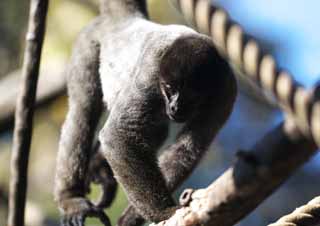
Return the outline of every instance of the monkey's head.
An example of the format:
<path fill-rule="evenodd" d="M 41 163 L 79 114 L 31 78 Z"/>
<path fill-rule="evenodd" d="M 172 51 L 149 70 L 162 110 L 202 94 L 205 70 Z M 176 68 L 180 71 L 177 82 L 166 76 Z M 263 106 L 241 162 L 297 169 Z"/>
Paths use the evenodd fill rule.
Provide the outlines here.
<path fill-rule="evenodd" d="M 171 120 L 178 122 L 184 122 L 190 118 L 196 112 L 198 107 L 203 103 L 206 98 L 215 98 L 215 95 L 221 95 L 221 91 L 224 87 L 227 75 L 223 72 L 229 72 L 229 65 L 223 60 L 214 47 L 212 41 L 204 35 L 196 34 L 188 36 L 183 36 L 177 39 L 163 55 L 161 59 L 159 83 L 161 92 L 166 106 L 166 113 Z"/>

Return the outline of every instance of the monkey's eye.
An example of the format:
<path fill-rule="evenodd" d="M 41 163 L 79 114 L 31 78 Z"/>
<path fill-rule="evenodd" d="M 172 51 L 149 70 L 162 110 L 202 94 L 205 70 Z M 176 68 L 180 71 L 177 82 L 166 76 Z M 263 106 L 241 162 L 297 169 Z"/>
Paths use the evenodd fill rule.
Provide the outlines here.
<path fill-rule="evenodd" d="M 164 89 L 167 96 L 170 97 L 174 95 L 174 87 L 168 84 L 166 84 L 164 85 L 165 89 Z"/>

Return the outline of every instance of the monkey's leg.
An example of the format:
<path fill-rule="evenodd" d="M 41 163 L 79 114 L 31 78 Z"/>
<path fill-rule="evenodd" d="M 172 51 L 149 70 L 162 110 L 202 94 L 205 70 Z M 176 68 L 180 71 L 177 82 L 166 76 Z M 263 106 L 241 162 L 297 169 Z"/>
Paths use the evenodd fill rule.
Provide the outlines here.
<path fill-rule="evenodd" d="M 99 217 L 102 222 L 106 225 L 110 225 L 108 218 L 101 209 L 93 205 L 90 201 L 85 198 L 87 188 L 85 183 L 91 150 L 92 141 L 94 133 L 102 108 L 102 95 L 98 73 L 99 59 L 99 48 L 98 43 L 91 39 L 92 30 L 87 30 L 81 34 L 73 50 L 70 64 L 67 70 L 67 79 L 69 99 L 69 110 L 63 127 L 59 145 L 59 150 L 57 158 L 57 165 L 55 183 L 55 198 L 58 203 L 62 216 L 62 226 L 84 226 L 85 217 L 90 216 Z"/>
<path fill-rule="evenodd" d="M 107 159 L 113 170 L 118 182 L 122 185 L 127 195 L 129 200 L 135 207 L 141 215 L 152 221 L 159 221 L 165 219 L 173 214 L 176 206 L 167 187 L 162 174 L 157 164 L 156 152 L 167 135 L 168 128 L 167 121 L 158 106 L 162 104 L 160 97 L 146 96 L 155 91 L 151 90 L 146 90 L 142 93 L 135 93 L 136 88 L 129 86 L 124 88 L 117 98 L 118 101 L 111 111 L 108 119 L 104 127 L 100 133 L 100 141 Z"/>
<path fill-rule="evenodd" d="M 91 182 L 101 185 L 102 191 L 102 193 L 97 203 L 96 202 L 96 206 L 102 208 L 106 208 L 110 206 L 114 199 L 116 194 L 117 188 L 117 181 L 115 180 L 113 172 L 109 164 L 106 159 L 102 154 L 100 142 L 96 142 L 96 143 L 93 148 L 94 153 L 90 161 L 89 168 L 89 170 L 87 178 L 88 182 L 87 181 L 88 185 L 89 186 Z"/>

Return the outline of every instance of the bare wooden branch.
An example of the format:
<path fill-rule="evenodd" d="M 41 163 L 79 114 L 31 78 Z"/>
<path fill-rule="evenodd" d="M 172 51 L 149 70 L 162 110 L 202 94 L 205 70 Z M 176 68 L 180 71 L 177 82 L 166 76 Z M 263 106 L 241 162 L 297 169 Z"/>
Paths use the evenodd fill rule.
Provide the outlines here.
<path fill-rule="evenodd" d="M 26 37 L 26 46 L 23 65 L 22 76 L 22 83 L 19 91 L 15 116 L 15 122 L 11 166 L 11 175 L 9 199 L 9 207 L 8 226 L 24 226 L 24 216 L 26 199 L 27 181 L 28 162 L 31 142 L 33 116 L 35 100 L 41 53 L 45 30 L 45 26 L 48 4 L 48 0 L 31 0 L 30 5 L 30 9 L 28 29 Z"/>
<path fill-rule="evenodd" d="M 255 145 L 252 152 L 239 152 L 237 162 L 206 189 L 202 189 L 195 191 L 192 195 L 192 200 L 188 206 L 178 210 L 175 215 L 166 221 L 162 222 L 156 225 L 177 226 L 206 225 L 232 226 L 257 207 L 260 203 L 280 186 L 293 172 L 310 158 L 316 152 L 316 145 L 308 139 L 304 138 L 296 129 L 291 122 L 279 126 L 270 132 L 260 141 Z"/>
<path fill-rule="evenodd" d="M 0 80 L 0 94 L 1 92 L 0 101 L 0 133 L 12 128 L 13 127 L 15 107 L 19 87 L 16 85 L 20 83 L 21 78 L 20 76 L 21 70 L 17 70 L 9 74 L 4 78 Z M 44 71 L 40 72 L 41 76 L 39 78 L 36 99 L 36 106 L 40 106 L 47 103 L 52 100 L 61 95 L 65 93 L 66 89 L 66 85 L 65 76 L 59 68 L 54 69 L 50 68 L 49 70 L 45 69 Z M 63 66 L 60 67 L 63 68 Z"/>

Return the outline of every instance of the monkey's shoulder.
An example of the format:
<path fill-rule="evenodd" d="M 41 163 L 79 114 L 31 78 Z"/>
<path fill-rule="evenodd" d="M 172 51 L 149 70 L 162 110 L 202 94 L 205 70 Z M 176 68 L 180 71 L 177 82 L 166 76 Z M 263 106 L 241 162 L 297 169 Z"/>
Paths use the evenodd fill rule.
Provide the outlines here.
<path fill-rule="evenodd" d="M 103 66 L 101 72 L 106 72 L 106 74 L 117 74 L 122 73 L 128 76 L 132 76 L 137 74 L 136 68 L 147 64 L 147 66 L 158 64 L 153 61 L 159 61 L 161 54 L 171 46 L 173 42 L 182 36 L 186 36 L 192 34 L 196 34 L 195 31 L 185 26 L 179 25 L 166 25 L 166 26 L 158 24 L 142 19 L 134 19 L 133 22 L 120 24 L 112 30 L 112 35 L 110 35 L 108 31 L 101 39 L 100 44 L 101 45 L 100 60 Z M 132 71 L 136 71 L 136 73 L 132 73 Z"/>
<path fill-rule="evenodd" d="M 110 108 L 113 105 L 120 91 L 125 87 L 129 85 L 136 93 L 143 92 L 149 87 L 155 86 L 158 80 L 159 68 L 161 54 L 169 48 L 175 40 L 184 35 L 196 33 L 192 29 L 179 25 L 171 25 L 165 26 L 141 19 L 136 19 L 128 24 L 123 24 L 113 28 L 113 36 L 108 36 L 107 32 L 101 39 L 100 64 L 99 71 L 103 90 L 104 100 Z"/>

